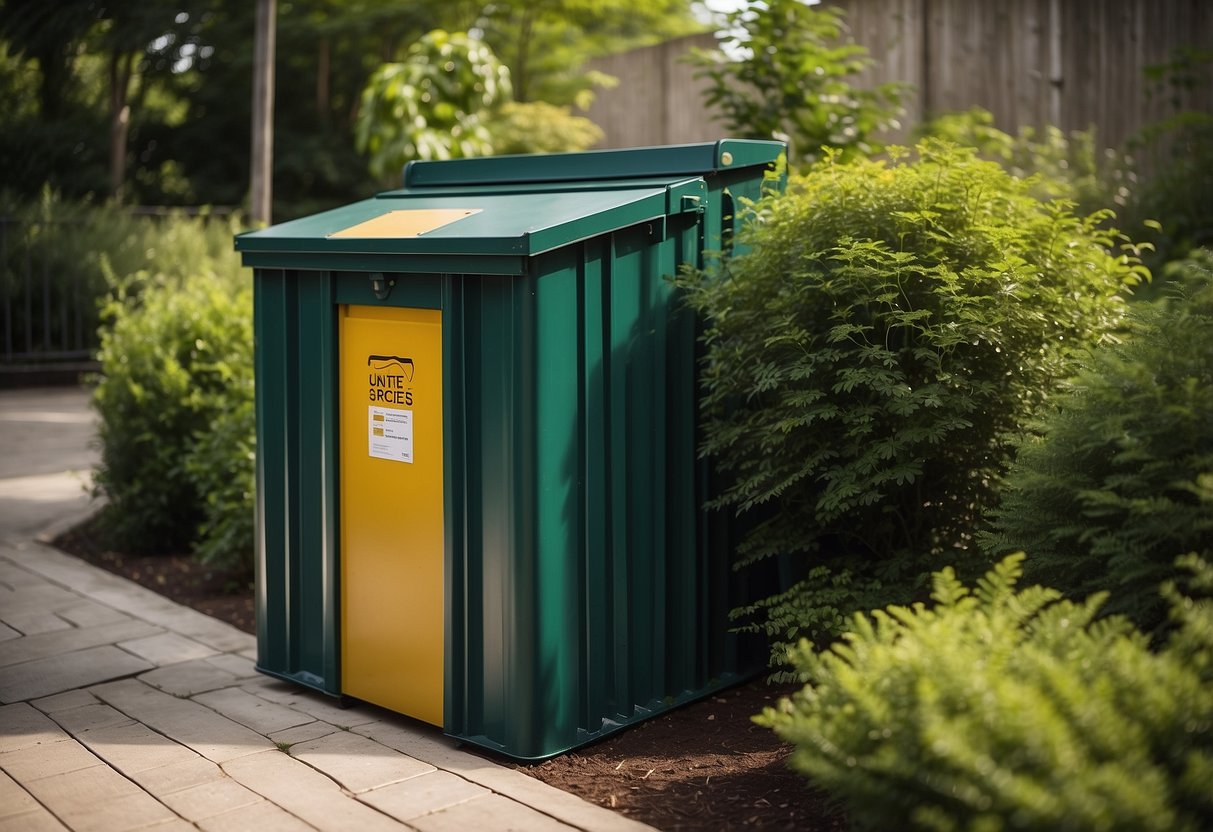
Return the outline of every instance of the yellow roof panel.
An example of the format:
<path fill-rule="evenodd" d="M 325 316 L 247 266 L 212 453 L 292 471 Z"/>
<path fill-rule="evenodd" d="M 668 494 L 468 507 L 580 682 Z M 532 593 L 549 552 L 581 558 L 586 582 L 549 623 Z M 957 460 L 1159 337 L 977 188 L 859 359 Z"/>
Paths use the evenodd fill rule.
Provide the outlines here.
<path fill-rule="evenodd" d="M 390 239 L 416 237 L 480 212 L 481 209 L 414 209 L 412 210 L 393 210 L 379 216 L 327 235 L 331 238 Z"/>

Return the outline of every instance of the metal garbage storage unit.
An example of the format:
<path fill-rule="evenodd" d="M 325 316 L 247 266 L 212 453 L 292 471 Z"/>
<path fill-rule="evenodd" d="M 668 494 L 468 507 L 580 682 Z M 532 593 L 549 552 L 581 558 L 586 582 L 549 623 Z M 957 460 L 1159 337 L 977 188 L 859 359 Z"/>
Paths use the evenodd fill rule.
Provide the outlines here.
<path fill-rule="evenodd" d="M 450 736 L 521 759 L 546 758 L 736 681 L 765 663 L 765 649 L 745 649 L 727 621 L 740 583 L 702 510 L 706 473 L 696 457 L 695 322 L 667 280 L 683 263 L 698 264 L 730 234 L 738 198 L 757 198 L 782 144 L 728 139 L 715 143 L 629 150 L 411 163 L 401 188 L 355 204 L 237 236 L 236 246 L 255 273 L 257 440 L 257 626 L 259 671 L 331 694 L 364 700 L 439 726 Z"/>

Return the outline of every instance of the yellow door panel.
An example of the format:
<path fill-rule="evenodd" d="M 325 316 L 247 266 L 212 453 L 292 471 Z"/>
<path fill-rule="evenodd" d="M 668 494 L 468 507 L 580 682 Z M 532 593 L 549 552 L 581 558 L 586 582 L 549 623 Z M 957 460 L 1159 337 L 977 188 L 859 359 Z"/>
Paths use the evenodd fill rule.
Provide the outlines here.
<path fill-rule="evenodd" d="M 444 621 L 443 443 L 441 311 L 343 305 L 339 313 L 340 385 L 341 606 L 342 692 L 439 726 L 443 725 Z"/>

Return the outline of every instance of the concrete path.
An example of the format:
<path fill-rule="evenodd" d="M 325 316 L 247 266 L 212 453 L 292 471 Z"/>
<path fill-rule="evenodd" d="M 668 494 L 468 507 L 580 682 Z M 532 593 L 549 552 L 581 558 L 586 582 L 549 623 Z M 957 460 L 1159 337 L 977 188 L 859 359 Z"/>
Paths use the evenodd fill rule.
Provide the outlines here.
<path fill-rule="evenodd" d="M 47 536 L 82 519 L 92 510 L 84 487 L 95 452 L 88 448 L 94 430 L 85 393 L 54 390 L 27 392 L 0 391 L 0 830 L 199 830 L 269 832 L 280 830 L 528 830 L 645 830 L 649 828 L 457 747 L 436 729 L 374 707 L 339 709 L 332 700 L 256 674 L 254 637 L 46 546 Z"/>

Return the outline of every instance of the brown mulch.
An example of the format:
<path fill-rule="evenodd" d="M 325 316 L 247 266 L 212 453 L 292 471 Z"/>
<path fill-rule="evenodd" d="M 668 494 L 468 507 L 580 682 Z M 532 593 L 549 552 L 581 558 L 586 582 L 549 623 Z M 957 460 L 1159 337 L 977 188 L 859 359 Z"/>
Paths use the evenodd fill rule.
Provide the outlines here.
<path fill-rule="evenodd" d="M 772 687 L 759 680 L 729 689 L 649 720 L 592 745 L 539 764 L 514 766 L 519 770 L 570 793 L 667 832 L 738 830 L 821 832 L 846 829 L 845 819 L 816 791 L 785 766 L 790 749 L 770 731 L 753 724 L 749 718 L 791 689 Z M 102 547 L 95 519 L 68 531 L 53 542 L 58 548 L 97 566 L 130 579 L 177 602 L 228 622 L 249 633 L 256 631 L 252 587 L 179 554 L 132 556 Z"/>
<path fill-rule="evenodd" d="M 755 725 L 749 718 L 791 691 L 789 687 L 775 688 L 759 679 L 646 721 L 594 745 L 536 765 L 517 767 L 552 785 L 667 832 L 698 830 L 800 830 L 807 832 L 847 829 L 846 821 L 825 799 L 785 766 L 790 749 L 769 730 Z"/>

